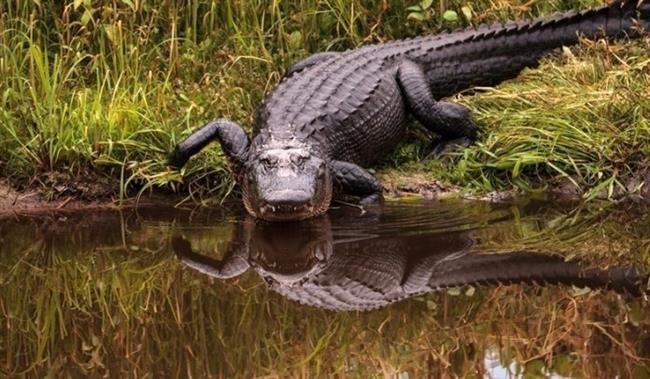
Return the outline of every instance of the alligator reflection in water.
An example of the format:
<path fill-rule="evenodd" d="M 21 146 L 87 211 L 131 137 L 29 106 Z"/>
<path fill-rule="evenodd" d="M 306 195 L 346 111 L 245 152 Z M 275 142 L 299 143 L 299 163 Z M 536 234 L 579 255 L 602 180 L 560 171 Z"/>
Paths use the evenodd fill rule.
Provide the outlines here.
<path fill-rule="evenodd" d="M 7 217 L 0 220 L 0 377 L 147 377 L 251 378 L 256 377 L 369 377 L 386 376 L 419 378 L 520 377 L 550 376 L 595 378 L 644 377 L 650 358 L 650 306 L 646 297 L 633 298 L 608 291 L 573 291 L 566 288 L 511 287 L 477 291 L 471 296 L 451 296 L 443 292 L 363 313 L 333 312 L 299 305 L 263 288 L 259 275 L 269 282 L 283 281 L 288 289 L 303 281 L 310 285 L 349 279 L 347 288 L 365 277 L 381 277 L 396 289 L 419 268 L 434 263 L 439 267 L 462 261 L 459 272 L 465 274 L 475 251 L 534 250 L 569 252 L 600 267 L 630 264 L 648 268 L 650 213 L 647 208 L 574 209 L 558 204 L 522 201 L 512 205 L 447 201 L 435 203 L 386 203 L 380 215 L 359 215 L 355 209 L 334 209 L 326 220 L 292 225 L 290 230 L 247 224 L 237 209 L 211 209 L 191 210 L 160 208 L 118 212 L 91 212 Z M 201 261 L 206 268 L 238 279 L 217 283 L 183 265 L 173 254 L 170 242 L 174 234 L 183 234 L 195 251 L 222 260 Z M 235 254 L 236 241 L 249 243 Z M 230 259 L 222 257 L 230 242 Z M 360 259 L 366 263 L 364 270 L 357 268 Z M 391 258 L 399 261 L 388 265 L 383 261 Z"/>
<path fill-rule="evenodd" d="M 355 219 L 356 224 L 340 225 L 333 229 L 329 217 L 325 215 L 319 218 L 295 223 L 257 223 L 250 218 L 238 224 L 224 258 L 219 260 L 192 251 L 191 243 L 181 237 L 174 237 L 172 241 L 174 251 L 186 265 L 205 274 L 221 279 L 235 278 L 252 268 L 262 277 L 270 288 L 286 297 L 304 304 L 332 310 L 372 310 L 410 297 L 445 288 L 470 285 L 528 283 L 551 284 L 558 283 L 592 287 L 604 287 L 631 292 L 639 292 L 641 277 L 639 270 L 631 266 L 620 266 L 607 269 L 589 268 L 578 261 L 566 261 L 562 256 L 528 251 L 482 254 L 474 252 L 475 240 L 470 230 L 447 230 L 436 233 L 405 233 L 397 235 L 372 229 L 373 219 Z"/>

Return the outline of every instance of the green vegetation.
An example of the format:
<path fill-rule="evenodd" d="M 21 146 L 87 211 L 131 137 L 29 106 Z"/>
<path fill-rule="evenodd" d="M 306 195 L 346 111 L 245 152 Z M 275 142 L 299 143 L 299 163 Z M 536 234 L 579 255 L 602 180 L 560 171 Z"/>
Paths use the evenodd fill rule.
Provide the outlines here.
<path fill-rule="evenodd" d="M 550 1 L 426 1 L 404 5 L 402 1 L 338 0 L 265 1 L 201 0 L 144 2 L 127 0 L 22 1 L 11 0 L 0 3 L 0 174 L 20 188 L 37 183 L 47 186 L 72 185 L 67 178 L 93 179 L 104 176 L 120 180 L 115 189 L 122 195 L 153 187 L 182 188 L 182 193 L 203 197 L 211 193 L 220 198 L 233 188 L 218 148 L 208 149 L 180 173 L 165 167 L 166 155 L 178 140 L 210 118 L 228 117 L 250 127 L 256 106 L 290 63 L 315 51 L 334 50 L 486 22 L 535 16 L 560 10 L 581 9 L 602 3 L 598 0 Z M 476 191 L 503 190 L 513 186 L 533 189 L 562 178 L 593 193 L 605 188 L 613 192 L 649 162 L 649 102 L 647 40 L 616 47 L 588 43 L 581 49 L 545 63 L 540 70 L 526 72 L 524 79 L 474 96 L 459 97 L 474 110 L 483 129 L 481 143 L 461 153 L 452 162 L 415 166 L 419 170 L 426 169 L 440 178 Z M 420 159 L 426 141 L 419 131 L 412 147 L 400 149 L 390 162 Z M 60 173 L 62 179 L 42 179 L 52 172 Z"/>
<path fill-rule="evenodd" d="M 526 70 L 518 79 L 473 96 L 460 96 L 458 100 L 470 107 L 482 128 L 482 134 L 477 144 L 467 149 L 459 150 L 452 161 L 442 164 L 438 161 L 410 166 L 405 169 L 406 174 L 427 173 L 471 190 L 480 191 L 504 190 L 513 186 L 529 191 L 543 190 L 567 182 L 575 191 L 584 192 L 584 198 L 619 196 L 624 193 L 638 191 L 639 179 L 650 166 L 650 63 L 648 56 L 650 38 L 619 45 L 609 45 L 603 42 L 585 42 L 580 49 L 565 50 L 562 55 L 547 59 L 538 70 Z M 416 141 L 398 151 L 397 163 L 406 163 L 420 156 L 425 147 Z M 389 167 L 400 167 L 389 162 Z"/>

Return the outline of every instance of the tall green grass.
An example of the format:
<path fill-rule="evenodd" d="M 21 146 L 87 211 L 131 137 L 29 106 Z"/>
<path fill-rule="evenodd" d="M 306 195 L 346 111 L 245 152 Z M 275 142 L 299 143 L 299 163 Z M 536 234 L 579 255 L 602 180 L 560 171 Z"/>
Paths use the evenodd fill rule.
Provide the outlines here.
<path fill-rule="evenodd" d="M 515 186 L 525 189 L 543 189 L 563 182 L 568 183 L 577 191 L 582 191 L 587 199 L 637 191 L 632 180 L 645 174 L 650 166 L 650 64 L 649 55 L 650 37 L 623 45 L 586 42 L 581 49 L 565 51 L 562 56 L 545 62 L 540 69 L 525 72 L 520 79 L 472 98 L 464 98 L 483 127 L 483 136 L 475 146 L 461 153 L 451 175 L 453 180 L 479 188 L 498 189 Z"/>
<path fill-rule="evenodd" d="M 486 192 L 517 188 L 525 191 L 538 192 L 560 186 L 587 199 L 600 198 L 618 198 L 627 194 L 639 192 L 646 175 L 650 166 L 650 82 L 648 52 L 650 37 L 616 44 L 586 41 L 578 48 L 567 49 L 544 60 L 538 69 L 524 71 L 517 79 L 493 88 L 482 88 L 476 93 L 457 96 L 456 100 L 471 108 L 481 128 L 479 139 L 475 145 L 454 151 L 453 158 L 424 164 L 403 165 L 423 158 L 429 143 L 425 135 L 418 130 L 383 166 L 385 174 L 407 177 L 414 174 L 427 174 L 459 186 L 470 191 Z"/>
<path fill-rule="evenodd" d="M 0 174 L 21 187 L 52 171 L 68 173 L 70 177 L 85 175 L 105 175 L 120 180 L 121 195 L 156 186 L 183 188 L 184 193 L 204 197 L 211 192 L 221 199 L 233 186 L 218 148 L 208 149 L 180 173 L 165 167 L 166 155 L 178 140 L 212 117 L 228 117 L 250 127 L 255 108 L 290 63 L 315 51 L 348 49 L 359 45 L 447 30 L 476 23 L 535 16 L 573 8 L 584 8 L 601 3 L 597 0 L 583 1 L 440 1 L 428 6 L 422 22 L 409 18 L 411 4 L 395 0 L 372 1 L 364 0 L 236 1 L 197 0 L 144 2 L 127 0 L 111 1 L 29 1 L 11 0 L 0 3 Z M 557 116 L 549 121 L 549 111 L 557 106 L 547 96 L 563 97 L 559 90 L 541 95 L 534 86 L 554 82 L 560 89 L 575 86 L 577 94 L 591 84 L 571 81 L 572 69 L 549 69 L 545 65 L 538 74 L 527 74 L 532 84 L 512 85 L 488 95 L 464 99 L 476 113 L 485 131 L 480 149 L 467 150 L 467 159 L 439 174 L 476 189 L 502 189 L 512 185 L 530 186 L 535 179 L 562 175 L 590 188 L 599 188 L 612 179 L 614 166 L 599 167 L 600 159 L 588 168 L 569 161 L 583 160 L 595 143 L 571 145 L 559 152 L 536 137 L 514 147 L 494 126 L 511 127 L 524 119 L 538 118 L 530 129 L 553 140 L 557 134 L 590 132 L 593 119 L 605 125 L 610 119 L 609 108 L 580 113 L 580 123 L 568 125 Z M 635 83 L 646 69 L 641 59 L 619 65 L 613 55 L 586 50 L 593 55 L 578 55 L 585 63 L 592 59 L 599 73 L 611 79 L 611 88 L 626 84 L 645 92 L 649 87 Z M 627 105 L 640 100 L 630 124 L 639 126 L 637 131 L 626 133 L 636 144 L 623 144 L 628 152 L 643 145 L 647 111 L 643 96 L 621 98 Z M 461 15 L 457 22 L 446 21 L 442 14 L 451 9 Z M 604 95 L 584 96 L 583 106 L 602 101 Z M 552 166 L 539 162 L 550 153 Z M 617 131 L 610 127 L 602 135 Z M 640 151 L 647 157 L 647 147 Z"/>

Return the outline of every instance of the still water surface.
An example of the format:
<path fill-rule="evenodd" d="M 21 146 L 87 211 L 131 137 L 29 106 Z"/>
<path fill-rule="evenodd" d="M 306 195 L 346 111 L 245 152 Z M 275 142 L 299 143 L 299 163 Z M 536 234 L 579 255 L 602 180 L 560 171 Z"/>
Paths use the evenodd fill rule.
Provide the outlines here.
<path fill-rule="evenodd" d="M 92 212 L 3 217 L 0 221 L 0 315 L 2 376 L 103 377 L 325 377 L 335 374 L 341 377 L 452 378 L 533 378 L 650 377 L 650 308 L 644 291 L 650 251 L 650 216 L 643 206 L 583 208 L 522 199 L 509 205 L 452 201 L 436 203 L 389 203 L 381 210 L 364 213 L 349 207 L 334 209 L 325 217 L 293 224 L 268 224 L 247 218 L 239 208 L 189 209 L 152 208 L 119 212 Z"/>

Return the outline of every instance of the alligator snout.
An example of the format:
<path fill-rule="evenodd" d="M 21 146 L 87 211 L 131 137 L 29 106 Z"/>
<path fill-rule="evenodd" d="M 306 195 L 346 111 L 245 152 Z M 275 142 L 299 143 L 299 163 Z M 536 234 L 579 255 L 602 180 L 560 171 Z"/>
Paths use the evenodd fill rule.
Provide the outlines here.
<path fill-rule="evenodd" d="M 262 218 L 269 220 L 278 220 L 301 219 L 311 217 L 314 213 L 313 195 L 305 191 L 287 189 L 283 190 L 274 191 L 261 198 L 259 210 Z"/>
<path fill-rule="evenodd" d="M 310 202 L 314 195 L 305 191 L 301 190 L 285 189 L 275 190 L 265 195 L 261 200 L 269 204 L 284 205 L 291 206 L 304 204 Z"/>

